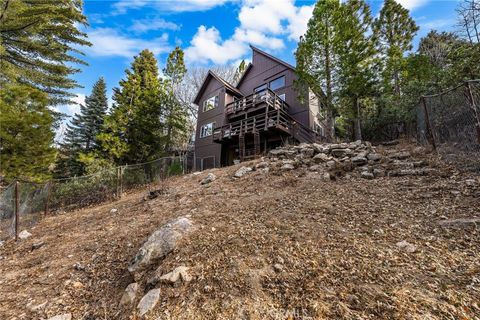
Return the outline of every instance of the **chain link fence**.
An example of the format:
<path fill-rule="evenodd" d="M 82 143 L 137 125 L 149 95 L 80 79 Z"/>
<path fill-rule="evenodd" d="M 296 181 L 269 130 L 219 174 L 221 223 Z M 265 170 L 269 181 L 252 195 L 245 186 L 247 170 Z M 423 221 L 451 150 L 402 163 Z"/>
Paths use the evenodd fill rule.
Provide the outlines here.
<path fill-rule="evenodd" d="M 5 188 L 0 195 L 0 241 L 13 237 L 17 237 L 20 231 L 30 228 L 40 220 L 42 216 L 59 210 L 68 211 L 120 198 L 122 194 L 152 183 L 163 184 L 166 179 L 172 176 L 184 174 L 188 169 L 186 157 L 166 157 L 146 163 L 109 168 L 91 175 L 60 179 L 55 179 L 42 184 L 23 181 L 15 181 Z"/>
<path fill-rule="evenodd" d="M 469 171 L 480 172 L 480 80 L 472 80 L 464 83 L 456 87 L 435 95 L 421 96 L 417 110 L 417 140 L 421 143 L 430 145 L 448 162 L 453 164 L 462 171 Z"/>

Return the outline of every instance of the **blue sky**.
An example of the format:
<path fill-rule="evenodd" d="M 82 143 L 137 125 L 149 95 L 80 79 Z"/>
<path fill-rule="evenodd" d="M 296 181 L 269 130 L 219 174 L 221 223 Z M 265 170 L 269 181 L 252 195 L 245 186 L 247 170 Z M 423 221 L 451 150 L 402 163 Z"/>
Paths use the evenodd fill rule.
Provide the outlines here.
<path fill-rule="evenodd" d="M 76 102 L 83 102 L 84 97 L 89 94 L 93 84 L 101 75 L 106 79 L 109 97 L 136 54 L 147 47 L 154 52 L 162 69 L 169 52 L 177 45 L 185 49 L 187 66 L 207 66 L 215 64 L 236 64 L 243 59 L 249 60 L 251 53 L 247 44 L 252 44 L 292 64 L 295 64 L 293 54 L 299 36 L 304 32 L 315 2 L 315 0 L 130 0 L 102 1 L 98 0 L 85 0 L 84 11 L 90 24 L 85 30 L 94 46 L 84 49 L 86 62 L 90 65 L 81 67 L 82 71 L 73 77 L 84 87 L 73 91 L 77 95 Z M 431 29 L 444 30 L 452 30 L 455 23 L 457 1 L 397 0 L 410 10 L 420 29 L 414 44 Z M 367 0 L 375 16 L 380 9 L 383 1 Z M 58 108 L 63 112 L 70 115 L 78 111 L 79 106 L 73 105 Z"/>

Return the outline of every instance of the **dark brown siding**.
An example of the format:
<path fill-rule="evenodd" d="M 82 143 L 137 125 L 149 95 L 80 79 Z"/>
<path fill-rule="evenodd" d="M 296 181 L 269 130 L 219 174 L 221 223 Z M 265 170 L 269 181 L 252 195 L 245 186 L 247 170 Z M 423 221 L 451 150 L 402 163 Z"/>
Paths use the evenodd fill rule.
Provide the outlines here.
<path fill-rule="evenodd" d="M 222 126 L 224 123 L 224 113 L 225 93 L 225 89 L 223 85 L 215 79 L 211 77 L 207 86 L 199 101 L 197 124 L 195 140 L 195 153 L 197 169 L 201 169 L 198 164 L 201 158 L 215 157 L 215 166 L 220 166 L 221 148 L 220 144 L 213 142 L 213 136 L 211 135 L 200 139 L 200 130 L 202 126 L 211 122 L 215 122 L 215 127 Z M 218 102 L 218 106 L 214 109 L 204 112 L 203 111 L 203 102 L 210 97 L 218 94 L 219 99 Z"/>
<path fill-rule="evenodd" d="M 238 88 L 244 95 L 252 94 L 255 88 L 261 85 L 284 75 L 285 75 L 285 87 L 275 90 L 278 95 L 285 94 L 287 103 L 290 107 L 289 113 L 298 121 L 304 125 L 310 127 L 309 110 L 307 106 L 298 102 L 298 95 L 294 88 L 294 82 L 296 79 L 295 71 L 276 61 L 254 50 L 253 52 L 252 66 L 248 73 L 240 84 Z"/>

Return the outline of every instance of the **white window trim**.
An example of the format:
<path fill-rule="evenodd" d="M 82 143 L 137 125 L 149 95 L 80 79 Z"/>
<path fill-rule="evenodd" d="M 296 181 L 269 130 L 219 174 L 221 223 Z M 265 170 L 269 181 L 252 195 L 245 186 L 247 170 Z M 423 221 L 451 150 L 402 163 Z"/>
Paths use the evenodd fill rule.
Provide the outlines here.
<path fill-rule="evenodd" d="M 203 101 L 202 112 L 207 112 L 215 109 L 218 105 L 218 99 L 219 101 L 218 95 L 213 95 L 215 96 L 212 96 Z M 213 98 L 214 98 L 214 107 L 210 109 L 206 110 L 206 106 L 208 101 Z"/>
<path fill-rule="evenodd" d="M 210 122 L 205 124 L 200 127 L 199 138 L 205 138 L 213 135 L 213 132 L 215 128 L 215 122 Z M 212 125 L 211 133 L 209 134 L 204 135 L 202 134 L 203 132 L 203 128 L 208 126 L 211 125 Z"/>

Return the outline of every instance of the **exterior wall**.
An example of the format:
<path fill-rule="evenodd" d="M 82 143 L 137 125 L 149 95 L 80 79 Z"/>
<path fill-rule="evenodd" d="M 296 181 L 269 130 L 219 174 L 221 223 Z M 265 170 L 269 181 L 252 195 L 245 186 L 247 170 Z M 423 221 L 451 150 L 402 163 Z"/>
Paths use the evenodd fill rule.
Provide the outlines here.
<path fill-rule="evenodd" d="M 274 91 L 279 95 L 286 94 L 286 103 L 290 106 L 289 113 L 293 117 L 299 122 L 308 127 L 310 127 L 310 119 L 308 105 L 302 104 L 298 101 L 298 94 L 294 89 L 294 82 L 297 78 L 295 71 L 276 61 L 254 50 L 253 52 L 252 66 L 248 73 L 240 84 L 238 88 L 245 96 L 253 93 L 255 88 L 261 85 L 269 82 L 283 75 L 285 76 L 285 86 Z"/>
<path fill-rule="evenodd" d="M 196 165 L 195 169 L 199 170 L 202 169 L 199 164 L 202 158 L 206 158 L 215 157 L 215 165 L 216 167 L 220 166 L 221 150 L 221 144 L 215 143 L 212 135 L 206 137 L 200 138 L 200 131 L 202 126 L 211 122 L 215 123 L 214 128 L 223 125 L 225 118 L 224 114 L 225 98 L 225 88 L 222 84 L 212 77 L 199 100 L 199 104 L 195 140 L 195 151 Z M 214 95 L 218 95 L 218 106 L 210 111 L 203 112 L 203 102 Z M 209 158 L 208 161 L 212 161 Z"/>

